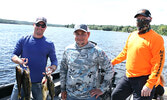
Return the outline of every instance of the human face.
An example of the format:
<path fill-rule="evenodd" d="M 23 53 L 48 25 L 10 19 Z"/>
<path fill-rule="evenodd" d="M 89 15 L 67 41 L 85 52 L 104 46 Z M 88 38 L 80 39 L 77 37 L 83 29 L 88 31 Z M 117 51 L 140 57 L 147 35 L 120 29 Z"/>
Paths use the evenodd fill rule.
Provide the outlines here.
<path fill-rule="evenodd" d="M 138 29 L 139 33 L 139 34 L 143 34 L 149 31 L 150 27 L 151 17 L 146 17 L 142 15 L 139 15 L 135 18 L 138 19 L 136 21 L 136 25 Z"/>
<path fill-rule="evenodd" d="M 135 18 L 138 20 L 139 19 L 152 20 L 152 18 L 150 17 L 146 17 L 142 15 L 139 15 Z"/>
<path fill-rule="evenodd" d="M 36 24 L 34 24 L 34 32 L 33 36 L 37 38 L 39 38 L 43 37 L 44 32 L 46 28 L 47 27 L 43 27 L 46 26 L 44 22 L 40 21 L 42 22 L 40 22 Z"/>
<path fill-rule="evenodd" d="M 90 32 L 85 32 L 81 30 L 78 30 L 74 32 L 75 38 L 75 40 L 78 45 L 78 46 L 82 47 L 86 45 L 88 43 L 88 39 L 90 35 Z"/>

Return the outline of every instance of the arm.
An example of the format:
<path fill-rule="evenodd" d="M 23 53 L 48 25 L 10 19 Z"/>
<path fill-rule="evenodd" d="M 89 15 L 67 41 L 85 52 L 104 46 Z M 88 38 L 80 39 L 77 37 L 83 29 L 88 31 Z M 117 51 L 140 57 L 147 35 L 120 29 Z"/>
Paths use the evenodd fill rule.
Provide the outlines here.
<path fill-rule="evenodd" d="M 47 74 L 50 74 L 54 72 L 57 68 L 58 63 L 57 60 L 55 49 L 55 47 L 53 43 L 52 43 L 50 52 L 49 53 L 49 57 L 51 62 L 51 66 L 46 67 L 46 70 Z"/>
<path fill-rule="evenodd" d="M 158 39 L 156 39 L 154 43 L 151 44 L 151 52 L 153 56 L 151 60 L 151 66 L 152 64 L 151 73 L 149 76 L 149 79 L 148 79 L 146 84 L 144 86 L 141 92 L 141 95 L 144 96 L 150 96 L 153 86 L 156 85 L 157 80 L 159 79 L 163 68 L 165 59 L 165 55 L 164 42 L 162 38 Z"/>
<path fill-rule="evenodd" d="M 66 52 L 64 52 L 63 57 L 61 61 L 60 69 L 60 73 L 61 85 L 61 89 L 62 99 L 64 100 L 65 99 L 67 95 L 66 88 L 66 81 L 68 68 L 67 61 L 67 57 Z"/>
<path fill-rule="evenodd" d="M 100 88 L 97 88 L 90 91 L 90 93 L 92 97 L 96 95 L 96 98 L 98 98 L 98 96 L 102 95 L 104 92 L 108 90 L 111 83 L 111 80 L 114 73 L 113 68 L 110 63 L 110 60 L 107 56 L 102 50 L 99 55 L 99 61 L 98 59 L 99 67 L 100 65 L 103 71 L 104 69 L 104 79 L 102 84 L 100 84 Z"/>
<path fill-rule="evenodd" d="M 12 61 L 17 64 L 24 65 L 26 65 L 28 63 L 28 59 L 26 58 L 20 58 L 16 55 L 15 54 L 12 58 Z"/>
<path fill-rule="evenodd" d="M 153 87 L 157 81 L 160 76 L 164 65 L 165 59 L 165 55 L 164 42 L 162 38 L 160 39 L 156 39 L 157 41 L 152 44 L 154 46 L 150 49 L 152 49 L 151 52 L 153 56 L 151 60 L 151 66 L 152 64 L 151 73 L 148 80 L 147 79 L 147 83 L 145 85 L 150 88 L 154 88 Z"/>
<path fill-rule="evenodd" d="M 26 65 L 28 63 L 28 59 L 26 58 L 19 58 L 19 55 L 21 55 L 23 47 L 23 45 L 22 45 L 24 41 L 24 37 L 22 37 L 17 43 L 14 49 L 12 58 L 11 59 L 14 63 L 22 65 Z"/>
<path fill-rule="evenodd" d="M 111 82 L 112 76 L 113 78 L 114 70 L 112 65 L 111 67 L 110 60 L 106 54 L 102 51 L 100 54 L 100 55 L 99 59 L 100 57 L 99 62 L 99 66 L 101 66 L 101 69 L 104 70 L 104 74 L 103 72 L 104 76 L 104 79 L 102 84 L 101 85 L 100 89 L 103 93 L 108 90 Z"/>

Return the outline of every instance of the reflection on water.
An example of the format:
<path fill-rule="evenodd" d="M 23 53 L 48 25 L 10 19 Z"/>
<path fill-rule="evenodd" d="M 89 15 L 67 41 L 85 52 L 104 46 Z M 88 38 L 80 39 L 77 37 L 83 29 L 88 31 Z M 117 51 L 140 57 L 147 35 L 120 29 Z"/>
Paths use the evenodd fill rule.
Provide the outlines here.
<path fill-rule="evenodd" d="M 18 25 L 4 24 L 0 24 L 0 69 L 0 85 L 14 82 L 15 78 L 15 66 L 17 65 L 10 61 L 14 47 L 16 44 L 17 40 L 23 36 L 28 35 L 33 33 L 33 26 L 29 25 Z M 107 31 L 91 30 L 91 34 L 89 40 L 93 41 L 97 43 L 99 47 L 101 47 L 111 59 L 112 59 L 118 55 L 120 53 L 124 46 L 129 33 L 115 32 Z M 49 27 L 45 30 L 47 31 L 43 34 L 54 42 L 59 65 L 61 60 L 63 52 L 65 48 L 65 47 L 74 42 L 73 29 L 63 28 L 53 27 Z M 115 66 L 115 70 L 118 72 L 116 82 L 125 74 L 125 62 L 118 64 Z M 167 37 L 165 36 L 163 36 L 163 37 L 165 41 L 165 47 L 167 47 L 166 41 Z M 163 72 L 166 77 L 166 68 L 167 66 L 166 65 L 163 71 Z M 50 64 L 48 61 L 48 65 Z M 58 70 L 56 71 L 59 71 L 59 67 Z"/>

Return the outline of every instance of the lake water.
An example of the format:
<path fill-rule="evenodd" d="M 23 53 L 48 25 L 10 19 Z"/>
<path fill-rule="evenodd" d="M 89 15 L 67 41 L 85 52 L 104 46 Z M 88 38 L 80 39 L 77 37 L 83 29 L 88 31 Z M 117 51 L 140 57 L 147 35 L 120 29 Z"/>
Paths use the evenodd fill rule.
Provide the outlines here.
<path fill-rule="evenodd" d="M 12 53 L 17 41 L 23 36 L 29 35 L 33 33 L 33 26 L 29 25 L 22 25 L 4 24 L 0 24 L 0 85 L 2 85 L 12 83 L 15 81 L 15 70 L 16 64 L 15 64 L 11 61 L 11 57 Z M 127 38 L 129 35 L 129 33 L 117 32 L 108 31 L 94 30 L 90 30 L 91 34 L 89 40 L 96 42 L 100 48 L 101 47 L 104 50 L 109 57 L 109 58 L 113 59 L 115 57 L 120 53 L 124 46 Z M 56 52 L 59 64 L 61 60 L 63 52 L 66 46 L 67 46 L 70 44 L 74 43 L 73 29 L 66 28 L 52 27 L 48 27 L 45 32 L 44 35 L 48 38 L 49 38 L 54 42 L 56 50 Z M 120 79 L 123 74 L 125 74 L 125 62 L 118 64 L 115 66 L 115 70 L 118 72 L 117 79 L 118 80 Z M 166 71 L 167 63 L 167 59 L 165 59 L 165 66 L 163 70 L 164 76 L 166 76 L 167 76 L 167 69 Z M 165 43 L 165 49 L 167 49 L 167 37 L 165 36 L 163 36 Z M 166 77 L 165 77 L 166 81 L 167 79 Z M 58 70 L 56 71 L 59 71 L 59 67 Z M 50 64 L 49 61 L 48 64 Z"/>

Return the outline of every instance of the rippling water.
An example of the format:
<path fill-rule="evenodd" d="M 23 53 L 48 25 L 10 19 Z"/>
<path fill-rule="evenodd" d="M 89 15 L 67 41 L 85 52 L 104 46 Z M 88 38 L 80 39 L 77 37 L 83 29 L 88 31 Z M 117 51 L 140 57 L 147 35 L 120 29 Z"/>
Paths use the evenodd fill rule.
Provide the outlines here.
<path fill-rule="evenodd" d="M 33 26 L 29 25 L 20 25 L 4 24 L 0 24 L 0 85 L 11 83 L 13 83 L 15 80 L 15 68 L 16 64 L 15 64 L 11 61 L 11 57 L 12 53 L 17 41 L 23 36 L 28 35 L 33 33 Z M 91 34 L 89 40 L 96 42 L 98 45 L 100 47 L 105 51 L 108 56 L 112 59 L 120 53 L 124 46 L 129 33 L 117 32 L 105 31 L 95 30 L 91 30 Z M 63 52 L 65 48 L 65 47 L 74 42 L 73 29 L 64 28 L 52 27 L 48 27 L 45 32 L 44 35 L 48 38 L 49 38 L 54 42 L 56 50 L 56 52 L 59 64 L 61 60 Z M 119 80 L 124 73 L 125 75 L 125 62 L 122 63 L 115 66 L 115 70 L 120 73 L 117 76 L 117 80 Z M 166 59 L 164 69 L 163 71 L 165 77 L 166 75 L 166 69 L 167 61 Z M 166 42 L 167 37 L 165 36 L 163 36 L 163 37 L 165 41 L 165 47 L 167 47 L 167 43 Z M 56 71 L 59 71 L 59 67 L 58 70 Z M 48 64 L 50 64 L 49 61 Z M 165 78 L 167 81 L 166 77 Z"/>

